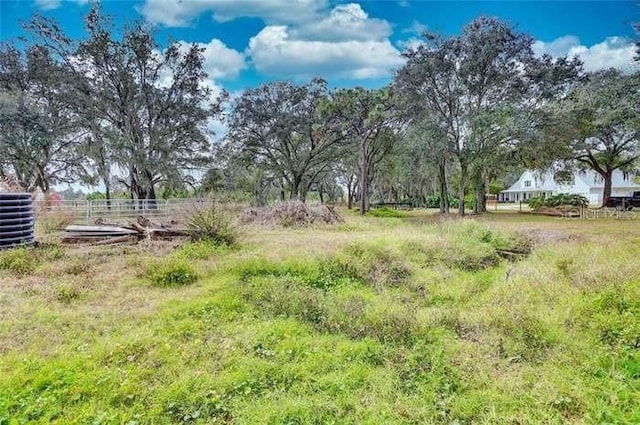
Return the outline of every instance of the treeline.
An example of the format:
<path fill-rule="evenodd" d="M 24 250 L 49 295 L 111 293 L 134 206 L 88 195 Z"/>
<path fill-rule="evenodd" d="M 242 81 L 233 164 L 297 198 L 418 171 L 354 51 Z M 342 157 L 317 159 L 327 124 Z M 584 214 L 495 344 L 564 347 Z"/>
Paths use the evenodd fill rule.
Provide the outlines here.
<path fill-rule="evenodd" d="M 323 201 L 344 201 L 365 211 L 370 200 L 438 203 L 444 213 L 457 201 L 458 213 L 465 213 L 465 204 L 477 212 L 484 211 L 489 185 L 525 168 L 591 168 L 605 179 L 605 198 L 610 191 L 613 170 L 635 171 L 640 153 L 640 74 L 625 75 L 613 69 L 592 73 L 584 72 L 578 59 L 537 56 L 532 51 L 533 38 L 494 18 L 479 18 L 467 25 L 459 36 L 447 37 L 425 32 L 421 45 L 405 50 L 406 64 L 396 72 L 388 86 L 378 89 L 331 89 L 325 80 L 316 78 L 302 84 L 276 80 L 245 91 L 232 101 L 223 93 L 215 97 L 207 87 L 200 48 L 173 43 L 163 50 L 155 43 L 153 31 L 142 23 L 130 24 L 119 38 L 96 6 L 85 20 L 86 36 L 80 40 L 69 39 L 54 22 L 37 16 L 26 26 L 32 40 L 24 50 L 8 44 L 0 50 L 0 176 L 11 176 L 29 191 L 37 187 L 46 192 L 53 183 L 76 182 L 104 185 L 108 199 L 113 186 L 123 187 L 133 199 L 155 199 L 158 191 L 193 189 L 249 194 L 256 205 L 275 199 L 307 199 L 312 192 Z M 213 119 L 224 120 L 229 132 L 212 147 L 209 129 Z M 193 179 L 193 169 L 209 169 L 200 183 Z"/>

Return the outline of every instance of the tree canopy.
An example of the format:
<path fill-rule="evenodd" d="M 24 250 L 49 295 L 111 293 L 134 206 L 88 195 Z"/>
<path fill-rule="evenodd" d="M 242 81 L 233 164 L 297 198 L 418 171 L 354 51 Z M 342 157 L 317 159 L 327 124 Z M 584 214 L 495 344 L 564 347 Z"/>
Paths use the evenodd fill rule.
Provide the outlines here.
<path fill-rule="evenodd" d="M 132 199 L 147 200 L 170 196 L 187 187 L 194 193 L 221 191 L 242 193 L 236 199 L 252 198 L 258 204 L 277 199 L 339 201 L 345 193 L 349 209 L 357 203 L 363 215 L 372 203 L 392 199 L 433 205 L 434 198 L 444 214 L 455 201 L 460 215 L 472 206 L 474 212 L 484 212 L 486 191 L 512 182 L 513 176 L 526 168 L 542 169 L 562 165 L 595 170 L 605 181 L 604 197 L 610 193 L 613 170 L 635 172 L 638 168 L 639 73 L 628 75 L 612 70 L 584 74 L 579 59 L 534 54 L 532 37 L 498 18 L 480 17 L 467 24 L 459 35 L 447 36 L 425 31 L 421 42 L 403 52 L 405 60 L 388 85 L 378 88 L 335 88 L 319 77 L 303 82 L 273 80 L 240 92 L 230 103 L 226 92 L 214 92 L 204 70 L 203 47 L 172 42 L 158 44 L 156 31 L 144 22 L 136 21 L 117 28 L 95 3 L 85 19 L 83 36 L 74 40 L 52 20 L 36 15 L 25 26 L 29 35 L 22 44 L 5 42 L 0 48 L 0 177 L 11 177 L 27 189 L 47 191 L 56 184 L 75 183 L 104 186 L 108 200 L 114 189 L 127 191 Z M 223 120 L 228 130 L 215 144 L 211 130 L 213 120 Z"/>

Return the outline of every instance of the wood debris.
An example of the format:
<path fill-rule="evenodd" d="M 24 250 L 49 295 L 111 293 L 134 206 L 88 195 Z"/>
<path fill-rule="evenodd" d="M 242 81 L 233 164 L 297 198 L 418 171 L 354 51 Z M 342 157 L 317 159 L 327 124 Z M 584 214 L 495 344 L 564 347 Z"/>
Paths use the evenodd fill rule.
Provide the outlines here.
<path fill-rule="evenodd" d="M 164 239 L 171 239 L 177 237 L 186 237 L 191 235 L 191 231 L 187 229 L 175 227 L 176 222 L 172 221 L 170 226 L 154 223 L 144 217 L 140 216 L 135 221 L 126 223 L 110 223 L 104 218 L 98 219 L 94 225 L 70 225 L 65 227 L 62 242 L 71 244 L 82 243 L 87 243 L 93 245 L 101 245 L 125 243 L 136 243 L 143 239 L 151 240 Z"/>

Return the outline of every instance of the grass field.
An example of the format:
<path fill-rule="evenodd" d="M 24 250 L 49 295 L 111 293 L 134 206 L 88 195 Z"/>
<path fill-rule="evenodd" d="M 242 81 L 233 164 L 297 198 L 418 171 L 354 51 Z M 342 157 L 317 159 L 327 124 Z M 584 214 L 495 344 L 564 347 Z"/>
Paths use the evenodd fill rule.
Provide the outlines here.
<path fill-rule="evenodd" d="M 126 247 L 68 248 L 54 244 L 0 253 L 0 424 L 46 423 L 87 424 L 235 423 L 240 424 L 635 424 L 640 423 L 640 219 L 588 221 L 494 213 L 473 219 L 443 219 L 414 210 L 402 218 L 361 217 L 345 212 L 347 223 L 301 229 L 243 227 L 237 248 L 218 248 L 204 242 L 185 244 L 152 242 Z"/>

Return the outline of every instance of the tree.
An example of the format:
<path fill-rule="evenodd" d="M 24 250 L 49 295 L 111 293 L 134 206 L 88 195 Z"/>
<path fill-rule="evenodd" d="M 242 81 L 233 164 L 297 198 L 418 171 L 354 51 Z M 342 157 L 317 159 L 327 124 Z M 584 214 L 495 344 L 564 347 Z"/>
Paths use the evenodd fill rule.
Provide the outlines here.
<path fill-rule="evenodd" d="M 394 80 L 394 89 L 404 97 L 406 106 L 418 120 L 427 116 L 434 117 L 446 136 L 450 151 L 458 162 L 460 177 L 458 214 L 464 214 L 464 199 L 471 174 L 480 182 L 493 154 L 505 148 L 516 140 L 515 135 L 506 132 L 505 120 L 509 111 L 530 111 L 574 76 L 580 62 L 563 59 L 553 61 L 548 55 L 536 59 L 531 48 L 533 40 L 530 36 L 515 31 L 510 25 L 493 18 L 481 17 L 464 27 L 462 35 L 445 39 L 434 33 L 425 33 L 425 43 L 406 52 L 407 62 L 397 73 Z M 483 185 L 477 184 L 481 191 Z"/>
<path fill-rule="evenodd" d="M 337 157 L 333 163 L 333 167 L 336 177 L 336 181 L 347 190 L 347 205 L 348 209 L 352 209 L 358 192 L 358 184 L 359 164 L 358 155 L 351 152 L 345 152 L 344 154 Z"/>
<path fill-rule="evenodd" d="M 328 94 L 325 80 L 315 79 L 304 85 L 295 85 L 289 82 L 271 82 L 254 89 L 247 89 L 235 103 L 230 118 L 227 139 L 237 156 L 243 157 L 247 162 L 254 163 L 284 180 L 289 188 L 290 198 L 305 201 L 308 190 L 329 167 L 344 136 L 337 126 L 335 116 L 319 113 L 318 105 L 327 98 Z"/>
<path fill-rule="evenodd" d="M 437 176 L 439 203 L 440 213 L 449 214 L 449 194 L 447 174 L 447 168 L 453 155 L 450 143 L 448 143 L 445 131 L 439 126 L 437 120 L 427 118 L 420 121 L 414 121 L 408 131 L 408 155 L 407 159 L 408 171 L 414 181 L 418 181 L 426 179 L 430 179 L 434 170 Z"/>
<path fill-rule="evenodd" d="M 209 159 L 208 121 L 221 112 L 221 98 L 212 99 L 212 94 L 205 84 L 202 50 L 195 45 L 187 47 L 172 42 L 163 51 L 154 40 L 152 32 L 143 22 L 135 22 L 126 28 L 119 39 L 113 37 L 118 33 L 95 5 L 85 19 L 88 36 L 75 45 L 60 30 L 55 22 L 36 16 L 28 26 L 41 44 L 55 51 L 66 68 L 73 90 L 69 94 L 83 123 L 92 133 L 92 147 L 87 150 L 101 169 L 99 173 L 105 185 L 109 184 L 110 162 L 116 164 L 125 173 L 119 179 L 136 199 L 156 199 L 156 185 L 167 180 L 184 178 L 186 169 L 202 167 Z"/>
<path fill-rule="evenodd" d="M 23 54 L 14 45 L 4 45 L 0 49 L 0 168 L 12 175 L 25 190 L 32 191 L 37 188 L 47 193 L 53 183 L 71 182 L 82 158 L 77 150 L 83 133 L 77 124 L 77 119 L 72 113 L 66 94 L 66 86 L 61 67 L 53 60 L 48 49 L 37 46 L 31 47 Z"/>
<path fill-rule="evenodd" d="M 640 77 L 636 75 L 625 76 L 618 70 L 611 69 L 590 74 L 580 85 L 575 88 L 567 98 L 554 105 L 555 119 L 549 122 L 546 135 L 557 145 L 556 156 L 575 162 L 581 167 L 591 169 L 600 175 L 604 180 L 603 203 L 611 194 L 613 171 L 619 169 L 627 171 L 633 169 L 640 155 Z"/>
<path fill-rule="evenodd" d="M 344 131 L 358 146 L 359 157 L 360 213 L 364 215 L 368 208 L 367 198 L 369 193 L 368 186 L 374 174 L 376 165 L 380 163 L 392 150 L 395 142 L 392 126 L 395 117 L 391 114 L 392 102 L 391 91 L 387 87 L 379 90 L 366 90 L 360 87 L 352 89 L 342 89 L 334 92 L 329 103 L 325 106 L 329 114 L 338 116 Z"/>

